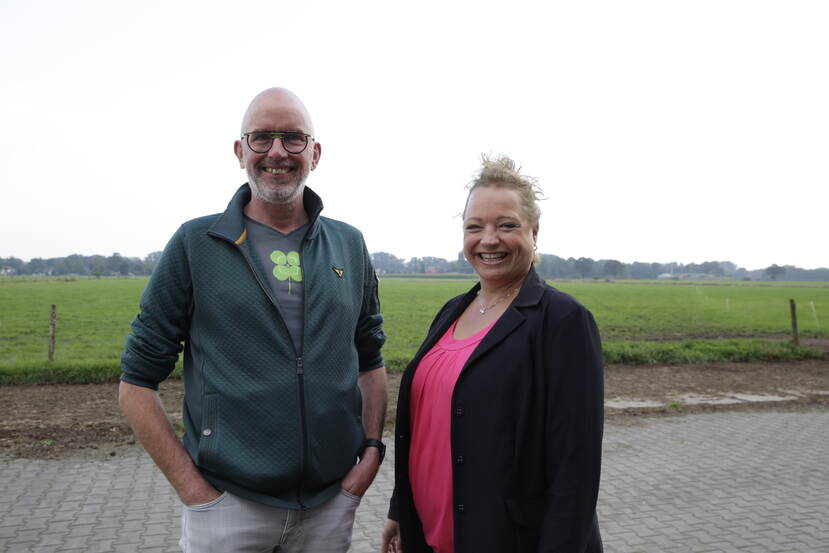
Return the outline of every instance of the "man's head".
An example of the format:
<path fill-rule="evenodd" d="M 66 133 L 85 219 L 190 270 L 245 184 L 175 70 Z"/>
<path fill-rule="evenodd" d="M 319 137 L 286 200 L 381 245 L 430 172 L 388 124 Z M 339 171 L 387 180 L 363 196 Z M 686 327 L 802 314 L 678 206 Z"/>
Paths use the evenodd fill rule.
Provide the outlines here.
<path fill-rule="evenodd" d="M 240 167 L 246 170 L 254 198 L 270 204 L 286 204 L 301 201 L 306 179 L 309 173 L 316 168 L 321 154 L 321 146 L 313 139 L 313 128 L 309 114 L 300 99 L 290 91 L 280 88 L 271 88 L 260 93 L 252 101 L 244 115 L 241 128 L 242 138 L 234 142 L 234 151 L 240 163 Z M 306 147 L 300 153 L 290 153 L 298 150 L 294 142 L 303 138 L 299 135 L 308 135 Z M 270 131 L 276 133 L 299 133 L 292 135 L 249 135 L 260 131 Z M 267 140 L 271 137 L 275 138 L 268 149 Z M 287 139 L 288 151 L 283 143 L 283 136 Z"/>

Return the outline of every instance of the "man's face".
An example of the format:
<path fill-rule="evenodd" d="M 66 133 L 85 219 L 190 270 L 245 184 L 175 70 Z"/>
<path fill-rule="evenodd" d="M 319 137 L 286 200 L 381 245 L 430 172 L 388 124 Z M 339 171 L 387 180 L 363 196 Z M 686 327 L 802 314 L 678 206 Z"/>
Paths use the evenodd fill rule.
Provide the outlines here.
<path fill-rule="evenodd" d="M 285 150 L 280 139 L 276 137 L 268 153 L 257 153 L 250 149 L 245 139 L 237 140 L 234 145 L 234 150 L 242 168 L 246 170 L 251 188 L 255 198 L 270 204 L 286 204 L 301 201 L 306 179 L 311 171 L 315 169 L 319 159 L 321 150 L 319 144 L 309 138 L 308 145 L 302 153 L 292 154 Z M 259 96 L 251 105 L 244 119 L 242 132 L 264 131 L 287 132 L 299 132 L 313 135 L 313 129 L 304 107 L 294 96 L 278 91 L 273 91 Z"/>

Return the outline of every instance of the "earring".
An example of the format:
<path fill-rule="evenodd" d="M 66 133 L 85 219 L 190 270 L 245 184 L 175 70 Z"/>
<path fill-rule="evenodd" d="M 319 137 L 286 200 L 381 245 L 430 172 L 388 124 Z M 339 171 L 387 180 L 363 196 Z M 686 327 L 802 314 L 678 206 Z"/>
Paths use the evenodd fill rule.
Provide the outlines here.
<path fill-rule="evenodd" d="M 533 250 L 533 251 L 537 251 L 537 243 L 534 243 Z"/>

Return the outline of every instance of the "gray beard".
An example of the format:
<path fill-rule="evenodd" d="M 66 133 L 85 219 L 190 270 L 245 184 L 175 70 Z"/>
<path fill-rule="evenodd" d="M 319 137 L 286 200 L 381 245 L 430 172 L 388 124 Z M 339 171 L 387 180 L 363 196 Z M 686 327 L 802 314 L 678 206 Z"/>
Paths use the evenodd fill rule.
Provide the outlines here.
<path fill-rule="evenodd" d="M 254 195 L 260 200 L 269 204 L 279 205 L 283 205 L 291 203 L 296 199 L 297 193 L 302 186 L 304 179 L 298 183 L 276 187 L 264 186 L 260 185 L 254 177 L 249 174 L 249 184 Z"/>

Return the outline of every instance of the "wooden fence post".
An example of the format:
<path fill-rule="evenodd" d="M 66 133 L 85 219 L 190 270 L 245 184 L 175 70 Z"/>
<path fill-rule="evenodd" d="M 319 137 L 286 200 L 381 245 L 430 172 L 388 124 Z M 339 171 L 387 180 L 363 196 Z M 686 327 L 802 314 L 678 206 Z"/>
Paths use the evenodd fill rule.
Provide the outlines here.
<path fill-rule="evenodd" d="M 791 316 L 792 334 L 793 338 L 792 340 L 795 345 L 799 345 L 798 329 L 797 324 L 796 304 L 794 299 L 790 299 L 790 310 Z"/>
<path fill-rule="evenodd" d="M 51 308 L 50 325 L 50 329 L 48 351 L 48 360 L 53 361 L 54 359 L 56 343 L 56 305 L 52 303 Z"/>

